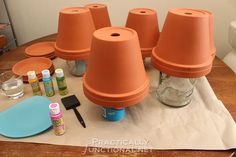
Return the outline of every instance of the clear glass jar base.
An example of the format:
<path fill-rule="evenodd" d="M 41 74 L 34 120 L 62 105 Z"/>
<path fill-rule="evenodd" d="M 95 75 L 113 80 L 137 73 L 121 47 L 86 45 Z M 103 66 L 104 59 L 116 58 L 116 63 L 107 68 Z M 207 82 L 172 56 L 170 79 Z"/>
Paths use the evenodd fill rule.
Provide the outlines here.
<path fill-rule="evenodd" d="M 176 107 L 177 108 L 186 106 L 191 103 L 191 100 L 184 102 L 176 102 L 172 100 L 163 100 L 159 97 L 157 95 L 158 100 L 163 104 L 170 107 Z"/>
<path fill-rule="evenodd" d="M 9 100 L 10 99 L 13 99 L 14 100 L 19 98 L 23 96 L 24 94 L 23 90 L 22 92 L 18 93 L 14 95 L 8 95 Z"/>
<path fill-rule="evenodd" d="M 196 82 L 196 79 L 188 78 L 181 78 L 165 75 L 167 74 L 161 73 L 160 82 L 160 84 L 157 89 L 156 94 L 157 97 L 159 101 L 166 105 L 173 107 L 182 107 L 187 105 L 191 102 L 194 89 L 194 86 Z"/>
<path fill-rule="evenodd" d="M 80 77 L 82 77 L 86 71 L 86 63 L 87 65 L 86 61 L 82 60 L 78 60 L 74 61 L 67 61 L 67 65 L 70 73 L 75 76 Z"/>

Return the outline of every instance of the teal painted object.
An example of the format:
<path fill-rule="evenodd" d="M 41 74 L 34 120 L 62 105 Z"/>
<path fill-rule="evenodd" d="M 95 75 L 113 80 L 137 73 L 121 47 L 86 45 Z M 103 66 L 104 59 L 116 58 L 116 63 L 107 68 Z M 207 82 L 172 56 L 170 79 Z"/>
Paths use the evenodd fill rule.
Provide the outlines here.
<path fill-rule="evenodd" d="M 79 75 L 83 75 L 85 73 L 86 69 L 86 62 L 82 60 L 76 60 L 75 62 L 76 74 Z"/>
<path fill-rule="evenodd" d="M 35 96 L 20 102 L 0 113 L 0 134 L 7 137 L 14 138 L 21 138 L 35 135 L 40 133 L 46 130 L 52 126 L 52 125 L 49 113 L 49 107 L 48 107 L 51 102 L 48 98 L 41 96 Z"/>
<path fill-rule="evenodd" d="M 103 115 L 103 117 L 108 120 L 111 121 L 119 121 L 124 118 L 125 114 L 125 109 L 123 108 L 124 109 L 119 109 L 109 108 L 103 107 L 103 112 L 104 110 Z"/>
<path fill-rule="evenodd" d="M 53 84 L 51 76 L 50 78 L 44 78 L 42 79 L 43 81 L 45 91 L 46 95 L 46 96 L 51 97 L 55 95 L 54 87 Z"/>

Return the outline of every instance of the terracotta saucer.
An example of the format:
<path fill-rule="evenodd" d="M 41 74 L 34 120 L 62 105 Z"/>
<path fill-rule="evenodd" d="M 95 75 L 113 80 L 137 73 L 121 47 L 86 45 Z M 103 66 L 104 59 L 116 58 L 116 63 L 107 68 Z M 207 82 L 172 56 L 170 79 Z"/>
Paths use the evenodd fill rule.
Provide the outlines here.
<path fill-rule="evenodd" d="M 20 61 L 15 64 L 12 69 L 13 73 L 17 74 L 15 75 L 24 76 L 22 77 L 26 76 L 27 78 L 27 72 L 33 70 L 37 73 L 35 74 L 38 75 L 40 74 L 42 70 L 46 69 L 50 69 L 53 65 L 52 61 L 50 59 L 43 57 L 30 57 L 32 58 L 28 58 Z"/>
<path fill-rule="evenodd" d="M 51 59 L 55 59 L 56 57 L 54 52 L 53 54 L 41 56 L 37 56 L 39 57 L 43 57 Z M 33 57 L 35 56 L 31 56 L 26 54 L 24 55 L 29 58 L 29 57 Z"/>
<path fill-rule="evenodd" d="M 54 65 L 53 65 L 47 70 L 49 70 L 51 75 L 53 74 L 55 69 L 54 70 Z M 28 83 L 28 76 L 23 76 L 22 79 L 23 77 L 23 82 L 26 83 Z M 38 79 L 39 79 L 40 82 L 42 80 L 42 76 L 41 73 L 37 74 L 36 74 Z"/>
<path fill-rule="evenodd" d="M 55 50 L 54 46 L 55 42 L 41 42 L 28 46 L 25 50 L 25 54 L 32 57 L 41 57 L 54 54 Z"/>

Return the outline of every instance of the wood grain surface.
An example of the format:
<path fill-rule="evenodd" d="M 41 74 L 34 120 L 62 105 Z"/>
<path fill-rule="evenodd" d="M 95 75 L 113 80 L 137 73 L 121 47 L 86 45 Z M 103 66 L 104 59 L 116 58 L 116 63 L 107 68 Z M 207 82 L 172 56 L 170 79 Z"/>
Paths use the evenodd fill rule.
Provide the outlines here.
<path fill-rule="evenodd" d="M 236 150 L 220 151 L 210 151 L 192 150 L 183 150 L 179 151 L 171 150 L 153 150 L 145 152 L 133 152 L 130 150 L 125 150 L 118 152 L 111 152 L 111 150 L 107 149 L 98 150 L 90 147 L 85 152 L 86 148 L 85 147 L 71 146 L 56 145 L 46 144 L 26 143 L 20 142 L 12 142 L 0 141 L 0 157 L 76 157 L 83 156 L 106 157 L 127 157 L 125 156 L 132 157 L 154 157 L 158 156 L 177 157 L 236 157 Z M 236 76 L 231 69 L 224 64 L 220 59 L 216 57 L 214 61 L 212 71 L 207 77 L 217 97 L 222 101 L 233 117 L 236 122 Z M 7 70 L 10 70 L 16 62 L 25 58 L 24 54 L 24 50 L 27 46 L 40 41 L 55 41 L 56 35 L 54 34 L 33 41 L 23 45 L 0 56 L 0 73 Z"/>

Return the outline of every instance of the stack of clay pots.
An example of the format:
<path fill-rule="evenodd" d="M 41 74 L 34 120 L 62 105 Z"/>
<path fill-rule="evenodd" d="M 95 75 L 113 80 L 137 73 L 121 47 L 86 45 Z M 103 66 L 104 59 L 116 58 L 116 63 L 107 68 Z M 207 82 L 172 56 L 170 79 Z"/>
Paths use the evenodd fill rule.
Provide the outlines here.
<path fill-rule="evenodd" d="M 106 6 L 100 4 L 96 4 L 97 8 L 88 6 L 96 6 L 92 4 L 85 7 L 78 7 L 66 8 L 60 11 L 58 27 L 58 33 L 55 46 L 56 52 L 56 56 L 61 58 L 67 60 L 68 70 L 74 75 L 78 76 L 82 76 L 86 69 L 87 60 L 90 52 L 91 43 L 92 35 L 95 30 L 96 29 L 107 26 L 110 26 L 110 22 Z M 107 20 L 101 21 L 102 18 Z"/>
<path fill-rule="evenodd" d="M 89 4 L 84 7 L 88 8 L 90 10 L 94 23 L 96 30 L 104 27 L 110 27 L 111 25 L 111 24 L 108 12 L 107 6 L 103 4 Z"/>
<path fill-rule="evenodd" d="M 162 32 L 157 45 L 153 50 L 152 55 L 152 63 L 154 67 L 163 72 L 169 75 L 174 76 L 188 78 L 194 78 L 204 76 L 211 71 L 212 63 L 215 56 L 216 49 L 215 49 L 213 37 L 213 16 L 210 12 L 202 10 L 186 9 L 174 9 L 169 11 L 163 27 Z"/>
<path fill-rule="evenodd" d="M 183 9 L 175 9 L 169 11 L 161 35 L 158 26 L 157 14 L 155 10 L 144 8 L 133 9 L 129 12 L 126 23 L 126 27 L 111 27 L 111 23 L 106 5 L 100 4 L 89 4 L 82 8 L 80 7 L 63 9 L 60 13 L 57 40 L 55 46 L 57 56 L 66 60 L 72 60 L 74 64 L 72 67 L 75 68 L 75 75 L 83 75 L 83 88 L 85 96 L 94 103 L 103 107 L 104 111 L 103 116 L 108 120 L 114 121 L 121 120 L 124 116 L 126 107 L 137 104 L 143 100 L 148 93 L 149 89 L 149 80 L 145 71 L 143 61 L 147 57 L 151 57 L 152 64 L 155 68 L 168 75 L 179 77 L 185 77 L 190 78 L 203 76 L 210 72 L 215 52 L 213 37 L 213 17 L 211 13 L 203 10 Z M 84 73 L 87 59 L 88 63 L 85 75 Z"/>
<path fill-rule="evenodd" d="M 86 59 L 87 61 L 90 51 L 90 47 L 91 43 L 92 35 L 95 29 L 91 14 L 90 13 L 89 9 L 80 7 L 76 7 L 72 8 L 67 8 L 60 11 L 58 29 L 58 33 L 55 46 L 56 52 L 56 56 L 57 56 L 63 59 L 67 60 L 68 67 L 71 73 L 75 75 L 82 76 L 85 71 L 86 63 Z"/>
<path fill-rule="evenodd" d="M 145 59 L 147 57 L 151 57 L 151 53 L 153 48 L 155 47 L 157 42 L 159 38 L 159 28 L 158 24 L 157 15 L 156 11 L 151 9 L 145 8 L 137 8 L 129 11 L 128 17 L 126 23 L 126 27 L 133 29 L 138 33 L 139 40 L 142 54 L 143 59 Z"/>
<path fill-rule="evenodd" d="M 194 92 L 194 85 L 196 81 L 196 78 L 207 75 L 211 71 L 213 59 L 214 59 L 216 50 L 214 45 L 213 32 L 213 16 L 210 12 L 202 10 L 186 9 L 174 9 L 169 11 L 166 19 L 158 42 L 152 53 L 151 62 L 154 67 L 162 72 L 161 77 L 161 83 L 157 89 L 157 96 L 160 101 L 167 105 L 175 107 L 179 107 L 184 106 L 190 103 Z"/>
<path fill-rule="evenodd" d="M 106 119 L 111 120 L 119 120 L 123 118 L 124 112 L 124 108 L 138 103 L 143 100 L 148 93 L 149 89 L 149 80 L 145 71 L 143 64 L 138 38 L 137 32 L 129 28 L 119 27 L 107 27 L 98 30 L 94 32 L 93 37 L 91 49 L 91 53 L 89 59 L 89 64 L 85 75 L 83 81 L 84 93 L 86 97 L 95 103 L 104 107 L 104 114 Z"/>

